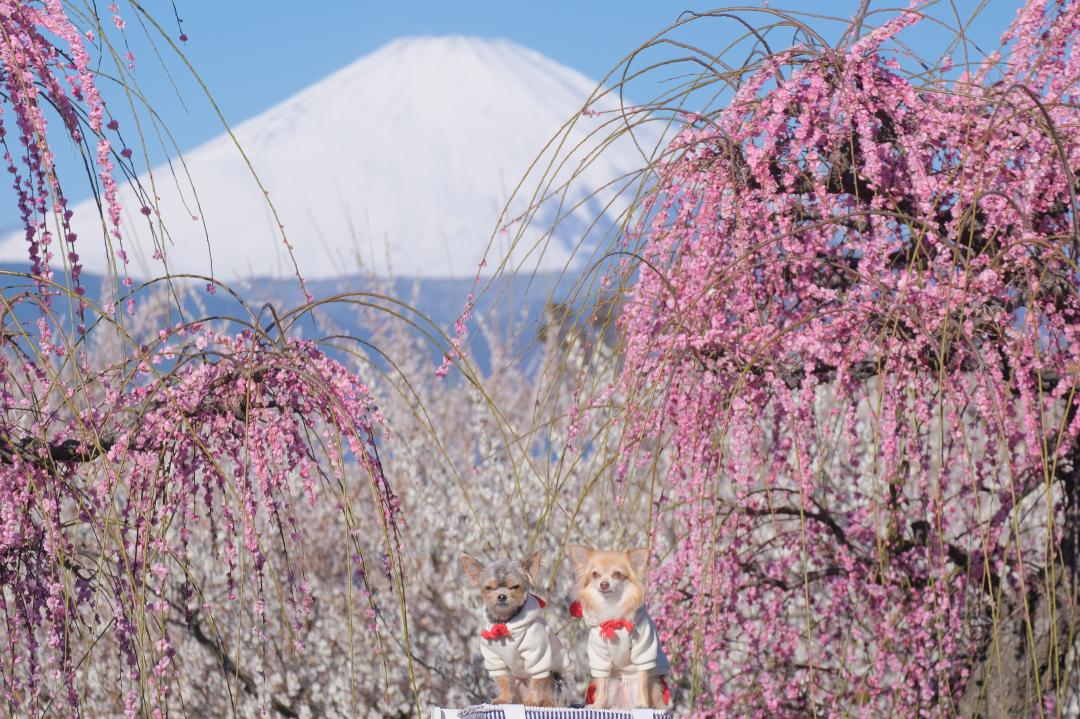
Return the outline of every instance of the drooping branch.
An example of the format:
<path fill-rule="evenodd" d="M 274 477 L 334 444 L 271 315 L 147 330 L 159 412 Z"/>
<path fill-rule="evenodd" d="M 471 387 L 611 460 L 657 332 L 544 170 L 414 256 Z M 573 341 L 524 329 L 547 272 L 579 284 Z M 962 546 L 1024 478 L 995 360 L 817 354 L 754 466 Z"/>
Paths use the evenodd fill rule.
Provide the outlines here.
<path fill-rule="evenodd" d="M 40 438 L 25 436 L 15 439 L 10 436 L 0 435 L 0 464 L 11 464 L 16 458 L 48 469 L 57 464 L 91 462 L 105 455 L 118 442 L 115 433 L 83 440 L 72 438 L 50 441 Z M 297 407 L 288 407 L 273 399 L 256 401 L 253 394 L 226 400 L 214 397 L 214 393 L 231 384 L 242 381 L 258 385 L 265 379 L 269 371 L 267 366 L 260 365 L 252 368 L 240 368 L 223 373 L 208 384 L 204 397 L 194 408 L 182 410 L 179 415 L 189 419 L 209 415 L 230 415 L 240 422 L 246 422 L 252 409 L 276 409 L 282 411 L 297 411 Z M 163 397 L 148 404 L 147 411 L 155 411 L 167 407 L 172 400 Z M 137 435 L 137 421 L 130 431 Z M 166 395 L 173 390 L 165 388 Z M 137 441 L 133 446 L 140 446 Z"/>
<path fill-rule="evenodd" d="M 835 382 L 841 374 L 841 366 L 823 361 L 814 362 L 808 370 L 805 364 L 794 359 L 747 363 L 734 370 L 758 377 L 771 373 L 777 377 L 791 390 L 799 389 L 808 376 L 813 376 L 819 383 L 826 384 Z M 918 370 L 933 374 L 971 373 L 985 371 L 985 361 L 970 354 L 963 357 L 958 363 L 954 363 L 950 352 L 943 362 L 936 352 L 928 352 L 922 357 Z M 848 381 L 862 382 L 894 369 L 895 358 L 888 362 L 883 359 L 864 359 L 854 361 L 844 367 L 844 376 Z M 694 351 L 693 355 L 702 370 L 713 371 L 716 362 L 726 356 L 724 350 L 706 348 Z M 1040 369 L 1034 372 L 1042 391 L 1049 392 L 1055 389 L 1062 379 L 1061 374 L 1053 370 Z M 1006 378 L 1014 377 L 1010 360 L 998 350 L 996 357 Z M 1011 390 L 1014 395 L 1019 394 L 1019 388 L 1014 385 Z"/>
<path fill-rule="evenodd" d="M 52 465 L 60 463 L 77 463 L 90 462 L 106 454 L 116 442 L 114 437 L 103 437 L 94 442 L 88 442 L 76 439 L 67 439 L 53 442 L 49 442 L 29 437 L 24 437 L 13 440 L 9 437 L 0 436 L 0 464 L 11 464 L 17 458 L 23 461 L 38 465 Z"/>
<path fill-rule="evenodd" d="M 200 622 L 198 612 L 188 610 L 185 614 L 185 625 L 190 635 L 199 644 L 209 651 L 220 665 L 223 675 L 227 678 L 235 678 L 243 688 L 246 694 L 252 697 L 257 697 L 259 685 L 255 678 L 236 665 L 226 648 L 217 640 L 207 635 Z M 300 711 L 273 694 L 270 698 L 272 709 L 281 716 L 297 719 L 302 715 Z"/>

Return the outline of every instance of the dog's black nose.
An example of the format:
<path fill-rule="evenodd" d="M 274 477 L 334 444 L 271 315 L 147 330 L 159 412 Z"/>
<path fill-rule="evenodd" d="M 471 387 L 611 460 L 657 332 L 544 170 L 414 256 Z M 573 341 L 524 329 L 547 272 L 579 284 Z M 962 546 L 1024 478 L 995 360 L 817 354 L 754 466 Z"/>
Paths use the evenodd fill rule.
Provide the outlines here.
<path fill-rule="evenodd" d="M 498 596 L 498 600 L 501 601 L 506 601 L 508 595 L 504 594 L 499 594 Z"/>
<path fill-rule="evenodd" d="M 600 582 L 599 586 L 601 590 L 605 590 L 609 589 L 610 585 L 608 581 L 604 581 Z"/>

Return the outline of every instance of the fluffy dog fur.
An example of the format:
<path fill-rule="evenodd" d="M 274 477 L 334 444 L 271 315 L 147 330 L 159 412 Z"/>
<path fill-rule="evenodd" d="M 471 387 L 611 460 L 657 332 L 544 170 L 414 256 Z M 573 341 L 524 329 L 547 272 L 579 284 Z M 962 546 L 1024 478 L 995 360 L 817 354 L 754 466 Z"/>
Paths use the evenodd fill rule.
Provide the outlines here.
<path fill-rule="evenodd" d="M 581 545 L 573 545 L 568 548 L 570 558 L 575 570 L 583 617 L 590 626 L 589 655 L 594 678 L 594 689 L 589 706 L 600 708 L 621 708 L 640 707 L 663 708 L 667 706 L 667 659 L 659 645 L 654 626 L 644 607 L 644 582 L 649 554 L 647 548 L 637 548 L 626 552 L 600 551 Z M 606 649 L 602 636 L 611 642 L 620 631 L 624 642 L 637 642 L 626 654 L 630 667 L 646 667 L 632 672 L 614 665 L 613 654 Z M 610 690 L 610 682 L 627 680 L 634 680 L 633 699 L 622 699 Z M 605 625 L 620 625 L 609 630 Z"/>

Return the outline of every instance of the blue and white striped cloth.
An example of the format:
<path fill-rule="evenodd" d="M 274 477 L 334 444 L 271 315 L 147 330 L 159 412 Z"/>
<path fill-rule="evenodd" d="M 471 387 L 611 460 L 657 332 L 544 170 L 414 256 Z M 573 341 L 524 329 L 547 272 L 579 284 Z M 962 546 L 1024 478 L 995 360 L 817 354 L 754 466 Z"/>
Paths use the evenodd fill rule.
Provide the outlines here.
<path fill-rule="evenodd" d="M 529 707 L 521 705 L 477 705 L 458 710 L 433 707 L 430 719 L 672 719 L 672 715 L 665 711 L 649 709 L 604 710 L 585 708 L 551 708 Z"/>

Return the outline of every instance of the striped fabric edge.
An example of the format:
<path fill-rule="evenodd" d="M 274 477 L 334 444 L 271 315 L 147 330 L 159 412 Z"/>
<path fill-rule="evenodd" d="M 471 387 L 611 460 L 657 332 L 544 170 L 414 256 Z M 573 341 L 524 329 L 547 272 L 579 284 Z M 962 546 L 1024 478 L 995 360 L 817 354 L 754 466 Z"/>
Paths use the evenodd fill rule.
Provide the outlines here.
<path fill-rule="evenodd" d="M 477 709 L 475 710 L 462 710 L 459 714 L 460 719 L 505 719 L 505 713 L 500 709 Z"/>
<path fill-rule="evenodd" d="M 634 719 L 634 714 L 628 711 L 579 708 L 539 708 L 525 707 L 525 713 L 526 719 Z M 506 719 L 506 715 L 503 710 L 495 708 L 480 708 L 472 710 L 461 710 L 460 719 Z M 651 714 L 651 719 L 674 719 L 670 713 L 657 711 Z"/>
<path fill-rule="evenodd" d="M 525 712 L 527 719 L 634 719 L 635 715 L 631 712 L 616 710 L 602 710 L 582 708 L 571 709 L 561 708 L 526 708 Z M 672 719 L 672 715 L 667 712 L 654 712 L 650 715 L 650 719 Z"/>

